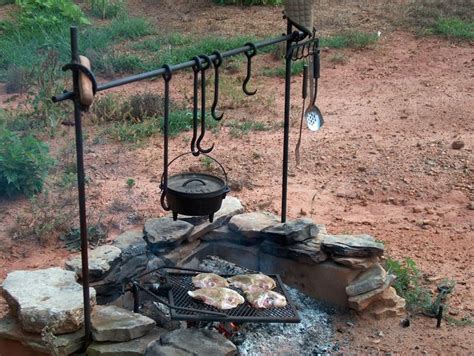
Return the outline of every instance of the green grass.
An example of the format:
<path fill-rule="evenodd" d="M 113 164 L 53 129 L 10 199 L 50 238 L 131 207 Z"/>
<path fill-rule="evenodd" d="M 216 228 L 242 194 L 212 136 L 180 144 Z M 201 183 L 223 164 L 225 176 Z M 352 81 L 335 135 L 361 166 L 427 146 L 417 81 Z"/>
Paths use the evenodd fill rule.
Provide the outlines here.
<path fill-rule="evenodd" d="M 474 40 L 474 22 L 464 21 L 458 18 L 439 18 L 436 22 L 431 28 L 431 33 L 444 37 L 453 39 L 468 40 Z"/>
<path fill-rule="evenodd" d="M 286 69 L 284 62 L 283 65 L 280 66 L 276 68 L 264 68 L 262 72 L 263 76 L 273 77 L 277 76 L 278 77 L 285 77 Z M 301 74 L 303 72 L 304 62 L 302 61 L 298 61 L 296 62 L 292 62 L 291 70 L 291 74 L 292 76 Z"/>
<path fill-rule="evenodd" d="M 252 131 L 268 131 L 270 128 L 261 122 L 255 121 L 245 121 L 241 122 L 232 120 L 223 125 L 230 128 L 229 134 L 233 137 L 236 138 L 242 137 Z"/>

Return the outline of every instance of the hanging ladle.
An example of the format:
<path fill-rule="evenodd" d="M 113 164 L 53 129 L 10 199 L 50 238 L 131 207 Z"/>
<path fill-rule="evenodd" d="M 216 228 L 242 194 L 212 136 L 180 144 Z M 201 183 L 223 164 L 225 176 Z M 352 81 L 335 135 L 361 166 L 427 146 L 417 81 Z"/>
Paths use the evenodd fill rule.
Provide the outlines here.
<path fill-rule="evenodd" d="M 205 93 L 206 87 L 205 89 L 206 84 L 205 79 L 205 71 L 212 65 L 212 61 L 209 56 L 205 55 L 198 56 L 207 62 L 201 65 L 201 133 L 197 140 L 197 144 L 196 145 L 200 153 L 208 153 L 212 151 L 214 147 L 214 143 L 210 148 L 206 149 L 201 147 L 201 142 L 205 135 L 206 126 L 205 122 L 206 112 L 206 97 Z"/>
<path fill-rule="evenodd" d="M 215 74 L 214 75 L 214 100 L 211 109 L 211 114 L 214 119 L 218 121 L 222 119 L 224 114 L 222 113 L 218 116 L 216 113 L 216 108 L 218 103 L 219 93 L 219 68 L 223 61 L 222 55 L 219 51 L 215 51 L 211 54 L 215 55 L 215 60 L 213 61 L 214 65 Z"/>
<path fill-rule="evenodd" d="M 195 63 L 192 68 L 194 74 L 193 79 L 193 136 L 191 142 L 191 153 L 195 156 L 199 156 L 200 152 L 196 147 L 197 134 L 198 116 L 198 86 L 199 78 L 198 76 L 201 69 L 201 62 L 199 56 L 194 56 L 193 59 Z"/>
<path fill-rule="evenodd" d="M 244 45 L 247 46 L 251 47 L 251 49 L 247 51 L 244 52 L 246 57 L 247 57 L 247 74 L 242 86 L 242 88 L 245 94 L 249 96 L 256 94 L 257 90 L 255 90 L 252 92 L 247 89 L 247 85 L 251 77 L 251 58 L 256 55 L 257 50 L 255 44 L 249 42 Z"/>
<path fill-rule="evenodd" d="M 317 96 L 318 86 L 318 79 L 320 76 L 320 57 L 319 50 L 315 49 L 313 53 L 313 80 L 311 83 L 313 90 L 313 96 L 312 101 L 305 113 L 305 117 L 308 128 L 312 131 L 317 131 L 323 126 L 324 122 L 323 117 L 319 109 L 315 104 Z"/>

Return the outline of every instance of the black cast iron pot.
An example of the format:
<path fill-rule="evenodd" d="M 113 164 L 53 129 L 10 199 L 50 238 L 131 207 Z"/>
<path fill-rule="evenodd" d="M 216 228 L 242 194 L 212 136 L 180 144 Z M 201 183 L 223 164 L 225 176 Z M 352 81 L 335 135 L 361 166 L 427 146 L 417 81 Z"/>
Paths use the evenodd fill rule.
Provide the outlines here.
<path fill-rule="evenodd" d="M 171 210 L 173 215 L 173 219 L 177 220 L 178 214 L 193 216 L 209 216 L 209 221 L 213 222 L 214 214 L 221 208 L 223 199 L 230 190 L 227 183 L 227 175 L 224 169 L 220 163 L 212 157 L 205 155 L 213 160 L 220 166 L 224 173 L 225 177 L 225 181 L 218 177 L 204 173 L 183 173 L 171 176 L 166 180 L 163 174 L 161 186 L 162 192 L 161 201 L 162 207 L 166 210 Z M 177 158 L 182 157 L 178 155 L 170 164 Z"/>

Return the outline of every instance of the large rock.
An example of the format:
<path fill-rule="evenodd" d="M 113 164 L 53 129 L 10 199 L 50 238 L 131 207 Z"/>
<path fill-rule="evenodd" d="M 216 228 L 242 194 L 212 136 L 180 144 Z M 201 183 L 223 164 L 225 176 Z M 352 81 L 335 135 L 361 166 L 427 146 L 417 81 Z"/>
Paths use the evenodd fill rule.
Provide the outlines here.
<path fill-rule="evenodd" d="M 215 213 L 213 222 L 211 224 L 209 221 L 202 219 L 182 219 L 187 220 L 196 221 L 194 229 L 188 237 L 188 241 L 193 241 L 201 237 L 210 231 L 219 227 L 225 224 L 229 221 L 232 216 L 243 213 L 244 209 L 239 199 L 231 196 L 228 196 L 223 200 L 221 209 Z"/>
<path fill-rule="evenodd" d="M 77 331 L 82 327 L 84 318 L 83 311 L 83 287 L 76 280 L 76 273 L 55 267 L 47 269 L 30 271 L 15 271 L 8 274 L 2 286 L 3 293 L 13 313 L 17 316 L 24 331 L 35 333 L 40 333 L 45 326 L 49 326 L 54 334 L 62 334 Z M 91 305 L 95 305 L 95 290 L 90 288 Z"/>
<path fill-rule="evenodd" d="M 190 352 L 181 349 L 177 347 L 169 345 L 165 346 L 161 344 L 159 340 L 156 340 L 149 344 L 145 352 L 144 356 L 193 356 L 198 354 Z M 214 354 L 209 354 L 212 355 Z"/>
<path fill-rule="evenodd" d="M 353 268 L 353 269 L 366 270 L 373 266 L 374 265 L 379 262 L 379 258 L 378 256 L 366 257 L 352 257 L 336 256 L 332 256 L 333 261 L 339 264 L 347 266 Z"/>
<path fill-rule="evenodd" d="M 237 348 L 232 342 L 220 334 L 209 330 L 199 329 L 177 329 L 161 336 L 161 344 L 164 346 L 170 346 L 179 350 L 188 352 L 189 354 L 198 355 L 229 356 L 236 355 Z M 155 355 L 148 352 L 145 355 Z"/>
<path fill-rule="evenodd" d="M 252 246 L 260 244 L 262 242 L 262 238 L 256 237 L 249 238 L 242 235 L 238 232 L 230 229 L 228 224 L 222 226 L 210 231 L 201 237 L 201 240 L 209 242 L 211 241 L 218 242 L 229 242 L 235 244 L 246 246 Z"/>
<path fill-rule="evenodd" d="M 92 322 L 92 329 L 93 339 L 96 341 L 109 341 L 124 342 L 144 336 L 146 334 L 155 327 L 155 321 L 147 317 L 116 306 L 110 305 L 112 306 L 96 306 L 93 311 L 91 316 Z"/>
<path fill-rule="evenodd" d="M 0 319 L 0 339 L 11 340 L 20 342 L 21 344 L 38 352 L 46 353 L 50 354 L 52 346 L 58 353 L 58 355 L 68 355 L 80 350 L 83 346 L 85 340 L 84 333 L 84 329 L 81 329 L 75 332 L 61 335 L 55 335 L 52 344 L 48 345 L 46 343 L 42 338 L 40 334 L 25 333 L 21 328 L 18 321 L 10 315 L 8 315 Z M 5 351 L 0 348 L 0 354 Z M 5 353 L 5 356 L 14 355 Z"/>
<path fill-rule="evenodd" d="M 90 345 L 87 350 L 87 356 L 140 356 L 144 355 L 148 345 L 157 339 L 159 343 L 160 336 L 167 331 L 163 329 L 159 328 L 154 328 L 149 332 L 145 335 L 139 338 L 126 342 L 113 343 L 109 342 L 103 343 L 95 342 Z"/>
<path fill-rule="evenodd" d="M 291 259 L 301 263 L 310 264 L 320 263 L 326 260 L 328 257 L 321 249 L 319 237 L 315 237 L 302 242 L 291 245 L 281 245 L 268 241 L 264 241 L 260 246 L 260 250 L 265 253 L 275 256 Z"/>
<path fill-rule="evenodd" d="M 100 279 L 107 274 L 114 264 L 118 262 L 121 252 L 119 248 L 109 245 L 103 245 L 89 252 L 88 260 L 90 280 L 93 281 Z M 75 272 L 78 276 L 82 278 L 82 264 L 81 255 L 75 255 L 65 262 L 65 268 Z"/>
<path fill-rule="evenodd" d="M 248 238 L 257 238 L 261 236 L 261 231 L 266 228 L 275 225 L 279 223 L 278 217 L 272 214 L 263 212 L 253 212 L 249 213 L 245 213 L 233 216 L 230 220 L 228 225 L 231 230 L 238 232 L 244 236 Z"/>
<path fill-rule="evenodd" d="M 189 236 L 194 227 L 193 225 L 187 222 L 180 220 L 175 221 L 169 217 L 164 217 L 160 218 L 156 218 L 145 220 L 144 230 L 145 238 L 152 252 L 166 248 L 170 249 L 178 246 Z"/>
<path fill-rule="evenodd" d="M 262 234 L 265 239 L 277 244 L 288 245 L 301 242 L 316 237 L 319 232 L 317 225 L 310 219 L 296 219 L 288 222 L 275 224 L 262 230 Z"/>
<path fill-rule="evenodd" d="M 351 297 L 371 291 L 376 289 L 382 286 L 385 282 L 387 278 L 387 273 L 380 264 L 376 264 L 368 270 L 362 273 L 353 281 L 346 287 L 346 291 L 347 295 Z"/>
<path fill-rule="evenodd" d="M 144 232 L 139 230 L 129 230 L 131 231 L 126 231 L 118 236 L 113 240 L 112 244 L 122 250 L 126 250 L 133 246 L 139 245 L 146 244 L 145 240 L 144 239 Z"/>
<path fill-rule="evenodd" d="M 355 309 L 353 310 L 361 311 L 367 308 L 371 304 L 378 301 L 386 297 L 385 296 L 384 292 L 388 289 L 395 278 L 392 274 L 388 274 L 383 285 L 378 288 L 368 292 L 354 296 L 348 298 L 348 303 L 350 308 Z"/>
<path fill-rule="evenodd" d="M 322 239 L 322 249 L 330 255 L 352 257 L 360 257 L 381 256 L 384 252 L 384 247 L 383 243 L 377 242 L 375 240 L 372 236 L 368 235 L 324 235 Z"/>
<path fill-rule="evenodd" d="M 386 289 L 378 300 L 370 305 L 364 312 L 365 314 L 373 317 L 377 319 L 381 319 L 395 317 L 403 315 L 405 311 L 406 300 L 397 295 L 395 289 L 392 287 Z"/>

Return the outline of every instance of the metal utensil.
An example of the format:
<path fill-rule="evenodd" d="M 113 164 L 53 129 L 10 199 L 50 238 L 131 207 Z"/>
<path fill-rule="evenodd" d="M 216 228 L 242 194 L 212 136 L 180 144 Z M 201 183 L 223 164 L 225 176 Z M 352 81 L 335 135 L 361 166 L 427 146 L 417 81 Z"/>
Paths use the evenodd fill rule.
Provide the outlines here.
<path fill-rule="evenodd" d="M 319 49 L 313 53 L 313 79 L 311 83 L 313 91 L 313 96 L 312 101 L 305 113 L 305 118 L 307 123 L 307 127 L 312 131 L 317 131 L 323 126 L 324 122 L 323 117 L 319 109 L 315 104 L 317 96 L 318 84 L 318 79 L 320 76 L 320 62 Z"/>
<path fill-rule="evenodd" d="M 301 115 L 300 125 L 298 141 L 296 145 L 295 152 L 296 165 L 298 166 L 300 162 L 300 151 L 302 132 L 303 124 L 303 120 L 305 116 L 305 104 L 307 96 L 308 84 L 308 65 L 305 63 L 303 67 L 303 71 L 302 92 L 302 97 L 303 99 Z"/>

